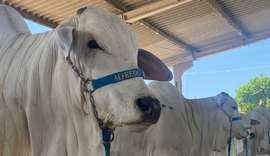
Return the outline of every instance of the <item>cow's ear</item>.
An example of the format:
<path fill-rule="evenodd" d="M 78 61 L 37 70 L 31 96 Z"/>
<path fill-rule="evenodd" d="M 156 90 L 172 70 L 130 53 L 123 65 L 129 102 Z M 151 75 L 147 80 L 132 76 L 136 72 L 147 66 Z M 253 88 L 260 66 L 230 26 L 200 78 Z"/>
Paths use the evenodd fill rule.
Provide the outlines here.
<path fill-rule="evenodd" d="M 60 26 L 56 28 L 54 33 L 54 37 L 58 46 L 58 49 L 62 52 L 65 57 L 65 58 L 69 56 L 69 53 L 71 45 L 73 41 L 73 33 L 74 27 L 70 26 L 61 26 L 60 24 Z"/>
<path fill-rule="evenodd" d="M 223 94 L 224 93 L 222 93 L 218 94 L 218 95 L 214 97 L 215 102 L 220 106 L 223 107 L 223 106 L 227 100 L 228 98 L 228 96 Z"/>
<path fill-rule="evenodd" d="M 254 119 L 250 119 L 250 125 L 259 125 L 261 123 L 259 121 Z"/>
<path fill-rule="evenodd" d="M 172 80 L 172 76 L 173 77 L 171 72 L 168 68 L 161 60 L 151 53 L 145 50 L 141 49 L 139 49 L 138 54 L 138 64 L 139 68 L 143 69 L 145 73 L 145 78 L 149 80 L 168 81 Z"/>

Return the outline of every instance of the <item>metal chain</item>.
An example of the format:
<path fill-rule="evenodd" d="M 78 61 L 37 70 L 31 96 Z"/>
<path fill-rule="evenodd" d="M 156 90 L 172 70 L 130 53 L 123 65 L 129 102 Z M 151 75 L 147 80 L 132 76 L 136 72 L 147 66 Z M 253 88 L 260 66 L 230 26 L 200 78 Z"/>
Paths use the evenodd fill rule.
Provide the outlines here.
<path fill-rule="evenodd" d="M 94 99 L 93 94 L 92 96 L 93 91 L 89 91 L 89 96 L 90 102 L 92 105 L 95 118 L 96 118 L 99 125 L 99 126 L 102 130 L 103 132 L 105 129 L 106 133 L 107 133 L 112 135 L 112 139 L 111 137 L 109 141 L 104 141 L 103 139 L 103 143 L 106 144 L 110 144 L 114 139 L 114 132 L 112 131 L 116 130 L 114 128 L 112 129 L 105 126 L 103 121 L 98 117 L 98 113 L 96 108 Z"/>
<path fill-rule="evenodd" d="M 94 115 L 96 118 L 98 122 L 100 128 L 103 129 L 105 127 L 103 121 L 98 117 L 98 113 L 96 108 L 94 98 L 91 91 L 89 93 L 89 98 L 93 108 Z"/>
<path fill-rule="evenodd" d="M 102 120 L 98 117 L 98 113 L 96 108 L 94 99 L 93 94 L 92 96 L 93 91 L 86 91 L 89 93 L 89 97 L 91 104 L 93 108 L 94 115 L 96 118 L 98 122 L 100 128 L 102 129 L 104 128 L 104 124 Z M 69 57 L 66 58 L 66 59 L 69 64 L 70 64 L 72 68 L 76 73 L 81 80 L 83 81 L 85 87 L 85 83 L 87 82 L 87 80 L 83 74 L 83 73 L 78 70 L 78 69 L 73 63 Z"/>
<path fill-rule="evenodd" d="M 71 66 L 74 71 L 75 71 L 79 78 L 81 78 L 81 80 L 85 83 L 87 80 L 83 74 L 83 73 L 78 70 L 78 69 L 73 63 L 69 57 L 66 58 L 67 61 Z"/>
<path fill-rule="evenodd" d="M 82 72 L 80 72 L 76 66 L 75 66 L 70 58 L 71 57 L 67 57 L 66 59 L 69 64 L 70 64 L 72 68 L 80 79 L 82 80 L 84 84 L 84 88 L 87 93 L 89 93 L 89 96 L 90 102 L 93 108 L 93 112 L 95 117 L 96 118 L 100 128 L 103 130 L 104 130 L 105 126 L 103 121 L 98 117 L 98 113 L 95 105 L 95 101 L 93 96 L 92 94 L 95 90 L 92 91 L 87 89 L 87 86 L 86 86 L 89 81 L 90 83 L 90 79 L 86 79 Z M 114 137 L 114 132 L 113 134 L 114 129 L 110 129 L 108 132 L 112 134 L 112 136 L 113 136 L 109 142 L 104 142 L 107 144 L 111 143 L 113 141 Z"/>

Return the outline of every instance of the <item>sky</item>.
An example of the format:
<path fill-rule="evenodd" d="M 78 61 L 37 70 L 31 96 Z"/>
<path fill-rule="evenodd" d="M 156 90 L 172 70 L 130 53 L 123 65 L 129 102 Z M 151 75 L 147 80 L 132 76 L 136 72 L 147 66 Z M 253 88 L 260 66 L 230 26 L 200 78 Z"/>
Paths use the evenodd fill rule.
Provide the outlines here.
<path fill-rule="evenodd" d="M 182 90 L 183 94 L 186 98 L 199 98 L 213 96 L 223 91 L 230 94 L 233 97 L 235 97 L 236 91 L 239 87 L 249 82 L 252 78 L 256 77 L 260 74 L 265 74 L 263 76 L 270 77 L 270 40 L 268 39 L 242 47 L 241 47 L 226 51 L 221 54 L 216 55 L 200 60 L 193 62 L 193 67 L 188 70 L 183 74 L 182 79 L 183 86 Z"/>
<path fill-rule="evenodd" d="M 217 95 L 221 92 L 225 92 L 229 94 L 233 97 L 235 97 L 236 91 L 239 87 L 249 82 L 252 78 L 256 77 L 260 74 L 264 74 L 264 76 L 270 77 L 270 39 L 255 43 L 241 47 L 226 51 L 222 53 L 201 59 L 193 62 L 193 66 L 183 74 L 182 79 L 183 89 L 182 87 L 182 92 L 185 97 L 191 99 L 208 97 Z M 46 27 L 40 25 L 27 20 L 26 21 L 30 30 L 33 34 L 51 30 Z M 171 83 L 175 83 L 172 80 Z"/>

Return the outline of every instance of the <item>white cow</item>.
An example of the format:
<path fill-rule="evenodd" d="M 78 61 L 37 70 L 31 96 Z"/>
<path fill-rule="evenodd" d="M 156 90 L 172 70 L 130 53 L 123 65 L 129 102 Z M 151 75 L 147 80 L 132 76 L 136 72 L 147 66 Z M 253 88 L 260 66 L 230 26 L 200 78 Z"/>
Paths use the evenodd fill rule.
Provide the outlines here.
<path fill-rule="evenodd" d="M 253 125 L 252 128 L 255 133 L 255 138 L 250 140 L 248 140 L 248 155 L 251 156 L 269 156 L 270 154 L 270 136 L 269 132 L 270 128 L 270 110 L 262 106 L 258 106 L 258 107 L 251 111 L 246 114 L 243 114 L 242 117 L 245 120 L 255 119 L 261 123 L 257 125 Z M 234 140 L 231 152 L 231 156 L 245 156 L 246 154 L 246 145 L 244 144 L 244 140 Z M 225 151 L 218 153 L 219 152 L 212 153 L 211 156 L 216 156 L 227 155 L 227 151 Z"/>
<path fill-rule="evenodd" d="M 137 43 L 132 29 L 116 16 L 106 11 L 89 7 L 80 9 L 77 14 L 58 26 L 55 30 L 35 35 L 31 35 L 21 16 L 8 6 L 0 5 L 0 85 L 0 156 L 64 156 L 68 155 L 75 156 L 105 156 L 100 125 L 104 124 L 110 128 L 121 126 L 134 131 L 144 130 L 152 124 L 157 122 L 160 112 L 160 103 L 144 83 L 142 70 L 137 69 L 140 63 L 145 70 L 146 78 L 152 78 L 162 80 L 167 80 L 171 79 L 171 74 L 165 65 L 160 63 L 161 61 L 144 51 L 138 51 Z M 161 71 L 158 73 L 151 73 L 151 71 Z M 148 62 L 154 63 L 149 66 Z"/>
<path fill-rule="evenodd" d="M 244 139 L 238 140 L 234 138 L 233 137 L 231 145 L 230 156 L 245 156 L 244 147 L 245 149 L 244 142 L 243 144 Z M 228 156 L 228 149 L 224 149 L 223 151 L 219 152 L 214 151 L 209 155 L 212 156 Z"/>
<path fill-rule="evenodd" d="M 22 17 L 18 12 L 11 8 L 4 5 L 0 5 L 0 19 L 1 23 L 0 32 L 0 39 L 1 39 L 5 38 L 8 33 L 12 32 L 28 34 L 30 35 L 31 33 L 27 25 Z"/>
<path fill-rule="evenodd" d="M 254 129 L 256 135 L 255 139 L 251 140 L 249 140 L 249 152 L 251 156 L 261 156 L 270 155 L 270 110 L 262 106 L 258 106 L 258 107 L 251 111 L 246 114 L 246 115 L 248 119 L 253 118 L 254 118 L 260 122 L 260 123 L 261 124 L 257 125 L 251 127 Z"/>
<path fill-rule="evenodd" d="M 227 139 L 230 137 L 231 126 L 230 125 L 231 117 L 239 117 L 236 101 L 226 93 L 221 93 L 214 97 L 193 100 L 185 99 L 171 83 L 153 82 L 148 86 L 156 95 L 163 106 L 160 118 L 157 124 L 152 126 L 143 133 L 130 133 L 120 129 L 116 129 L 115 137 L 115 141 L 112 143 L 111 152 L 113 156 L 126 156 L 130 155 L 135 156 L 209 156 L 212 150 L 220 151 L 226 148 Z M 248 136 L 247 130 L 242 120 L 237 120 L 232 122 L 232 137 L 235 137 L 239 139 L 244 138 Z"/>

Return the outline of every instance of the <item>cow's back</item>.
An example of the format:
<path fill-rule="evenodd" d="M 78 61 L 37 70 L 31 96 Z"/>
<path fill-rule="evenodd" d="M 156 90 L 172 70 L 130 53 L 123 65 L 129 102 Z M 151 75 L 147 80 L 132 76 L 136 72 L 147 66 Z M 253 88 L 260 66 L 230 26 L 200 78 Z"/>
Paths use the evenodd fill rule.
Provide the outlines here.
<path fill-rule="evenodd" d="M 14 92 L 10 94 L 19 94 L 13 91 L 22 89 L 25 89 L 28 79 L 33 75 L 34 70 L 38 70 L 38 66 L 40 63 L 42 55 L 46 55 L 44 51 L 49 51 L 45 49 L 51 48 L 47 45 L 49 38 L 49 33 L 45 33 L 36 35 L 23 34 L 19 33 L 9 33 L 5 38 L 0 40 L 0 84 L 2 91 L 6 93 L 9 90 Z M 16 86 L 18 88 L 12 88 Z"/>
<path fill-rule="evenodd" d="M 27 124 L 26 115 L 22 108 L 19 104 L 20 98 L 16 98 L 20 93 L 16 90 L 18 82 L 17 77 L 18 77 L 16 68 L 18 69 L 19 67 L 14 68 L 13 63 L 17 53 L 14 49 L 16 49 L 16 45 L 13 49 L 13 45 L 17 43 L 21 43 L 24 41 L 17 34 L 13 33 L 9 33 L 6 37 L 0 40 L 0 155 L 6 156 L 10 155 L 13 156 L 22 154 L 25 155 L 29 155 L 29 141 L 29 137 L 28 130 L 25 128 Z M 21 140 L 19 144 L 17 140 Z"/>
<path fill-rule="evenodd" d="M 30 138 L 27 115 L 28 103 L 36 103 L 35 98 L 29 99 L 31 93 L 33 98 L 37 93 L 38 75 L 40 58 L 42 54 L 42 49 L 44 49 L 47 39 L 45 38 L 46 34 L 33 35 L 22 33 L 9 32 L 5 37 L 0 39 L 0 155 L 6 156 L 29 155 L 31 154 Z"/>
<path fill-rule="evenodd" d="M 12 32 L 16 33 L 31 34 L 31 33 L 26 23 L 21 15 L 16 11 L 12 8 L 6 5 L 1 5 L 0 3 L 0 22 L 1 20 L 0 27 L 0 39 L 5 37 L 8 33 Z"/>

